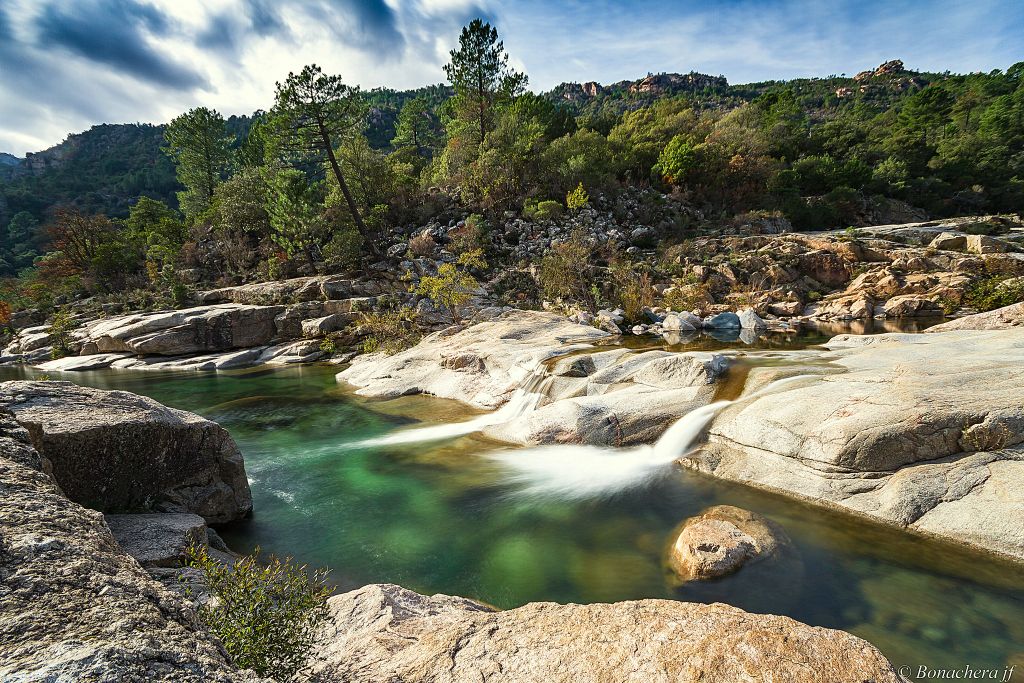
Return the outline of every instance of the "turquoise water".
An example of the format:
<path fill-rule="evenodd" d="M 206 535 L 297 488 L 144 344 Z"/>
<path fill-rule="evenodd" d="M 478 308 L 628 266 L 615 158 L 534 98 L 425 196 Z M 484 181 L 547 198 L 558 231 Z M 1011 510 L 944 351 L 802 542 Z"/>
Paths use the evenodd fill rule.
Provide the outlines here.
<path fill-rule="evenodd" d="M 779 613 L 816 625 L 842 628 L 869 639 L 897 663 L 932 666 L 1001 666 L 1024 661 L 1024 569 L 772 495 L 670 468 L 646 484 L 597 499 L 528 496 L 488 454 L 505 447 L 476 437 L 400 447 L 360 448 L 353 443 L 417 423 L 440 423 L 466 419 L 472 412 L 453 402 L 416 397 L 378 403 L 355 397 L 334 382 L 335 368 L 317 366 L 215 374 L 102 372 L 66 375 L 78 383 L 137 392 L 218 421 L 232 433 L 245 456 L 256 508 L 252 519 L 224 530 L 223 535 L 237 551 L 261 548 L 333 568 L 333 579 L 342 590 L 371 582 L 395 582 L 419 591 L 461 594 L 507 608 L 531 601 L 594 602 L 652 597 L 725 602 L 753 611 Z M 663 553 L 677 523 L 711 505 L 727 503 L 760 512 L 785 527 L 798 553 L 780 572 L 755 565 L 723 580 L 677 588 L 663 568 Z M 0 380 L 32 371 L 0 368 Z"/>

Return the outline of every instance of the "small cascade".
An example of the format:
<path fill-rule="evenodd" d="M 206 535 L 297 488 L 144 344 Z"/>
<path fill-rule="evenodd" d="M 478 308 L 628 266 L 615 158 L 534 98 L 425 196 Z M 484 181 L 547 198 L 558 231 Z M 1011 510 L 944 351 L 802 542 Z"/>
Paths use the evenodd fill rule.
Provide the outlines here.
<path fill-rule="evenodd" d="M 482 430 L 487 427 L 508 422 L 536 409 L 543 399 L 552 380 L 547 374 L 543 365 L 537 365 L 520 388 L 516 388 L 507 402 L 498 410 L 463 422 L 415 428 L 365 440 L 352 444 L 356 448 L 398 445 L 441 440 L 454 438 Z"/>
<path fill-rule="evenodd" d="M 522 487 L 518 494 L 528 496 L 551 496 L 568 499 L 575 499 L 608 496 L 648 483 L 671 471 L 670 465 L 693 450 L 704 431 L 716 415 L 735 401 L 719 401 L 693 410 L 676 421 L 653 445 L 622 448 L 580 445 L 555 445 L 500 452 L 490 456 L 510 472 L 509 481 Z M 761 397 L 797 381 L 807 379 L 811 375 L 800 375 L 773 382 L 743 399 Z"/>

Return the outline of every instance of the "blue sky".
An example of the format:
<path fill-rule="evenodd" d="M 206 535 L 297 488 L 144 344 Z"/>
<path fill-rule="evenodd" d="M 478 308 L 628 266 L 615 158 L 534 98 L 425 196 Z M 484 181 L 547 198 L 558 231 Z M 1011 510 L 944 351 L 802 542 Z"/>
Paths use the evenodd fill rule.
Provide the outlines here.
<path fill-rule="evenodd" d="M 228 115 L 270 106 L 275 81 L 313 61 L 363 87 L 386 86 L 404 88 L 444 81 L 442 68 L 463 24 L 479 15 L 495 23 L 516 66 L 528 72 L 533 90 L 544 90 L 564 81 L 614 81 L 641 77 L 649 72 L 694 70 L 727 77 L 732 83 L 856 72 L 898 57 L 911 69 L 961 72 L 1004 68 L 1024 58 L 1024 3 L 1017 0 L 934 1 L 693 0 L 644 2 L 497 0 L 0 0 L 0 150 L 18 154 L 43 149 L 98 122 L 162 122 L 195 105 L 213 106 Z"/>

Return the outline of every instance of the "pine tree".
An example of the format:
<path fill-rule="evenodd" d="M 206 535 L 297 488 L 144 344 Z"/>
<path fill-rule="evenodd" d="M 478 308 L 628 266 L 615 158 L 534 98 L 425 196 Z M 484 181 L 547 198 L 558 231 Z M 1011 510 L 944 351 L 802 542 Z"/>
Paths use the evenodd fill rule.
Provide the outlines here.
<path fill-rule="evenodd" d="M 334 150 L 342 141 L 360 133 L 365 121 L 366 105 L 359 93 L 359 88 L 346 85 L 339 76 L 326 76 L 317 65 L 308 65 L 298 74 L 290 73 L 284 83 L 277 83 L 276 102 L 269 115 L 267 132 L 270 154 L 282 161 L 290 163 L 326 160 L 344 197 L 355 224 L 372 253 L 376 251 L 360 212 Z"/>
<path fill-rule="evenodd" d="M 476 145 L 480 146 L 489 131 L 493 129 L 495 119 L 494 110 L 498 105 L 510 102 L 515 96 L 523 92 L 528 80 L 526 75 L 511 68 L 508 63 L 509 58 L 495 28 L 480 19 L 475 19 L 461 31 L 459 49 L 450 51 L 451 61 L 445 67 L 445 72 L 455 91 L 454 118 L 468 128 L 472 123 Z"/>
<path fill-rule="evenodd" d="M 162 150 L 176 163 L 176 174 L 179 181 L 187 190 L 178 193 L 180 207 L 188 218 L 195 219 L 209 208 L 216 187 L 226 176 L 230 168 L 232 138 L 227 132 L 224 118 L 217 111 L 202 107 L 198 107 L 178 116 L 169 123 L 164 133 L 167 144 Z"/>

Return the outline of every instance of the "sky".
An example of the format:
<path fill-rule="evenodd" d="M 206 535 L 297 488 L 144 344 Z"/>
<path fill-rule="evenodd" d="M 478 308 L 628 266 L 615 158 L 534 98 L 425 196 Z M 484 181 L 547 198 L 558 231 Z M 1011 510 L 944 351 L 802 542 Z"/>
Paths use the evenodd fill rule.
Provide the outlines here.
<path fill-rule="evenodd" d="M 542 91 L 566 81 L 609 83 L 659 72 L 700 72 L 726 76 L 731 83 L 853 73 L 898 57 L 912 70 L 969 72 L 1005 68 L 1024 58 L 1024 3 L 1017 0 L 680 0 L 669 1 L 537 0 L 0 0 L 0 151 L 16 154 L 42 150 L 97 123 L 165 122 L 191 107 L 209 106 L 228 116 L 271 106 L 275 83 L 310 62 L 365 88 L 384 86 L 403 89 L 444 81 L 443 67 L 463 25 L 478 16 L 495 24 L 516 68 L 528 72 L 531 90 Z"/>

